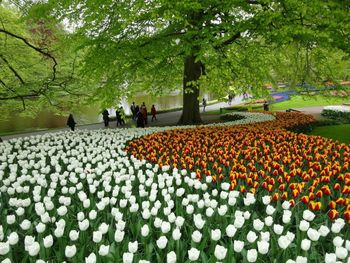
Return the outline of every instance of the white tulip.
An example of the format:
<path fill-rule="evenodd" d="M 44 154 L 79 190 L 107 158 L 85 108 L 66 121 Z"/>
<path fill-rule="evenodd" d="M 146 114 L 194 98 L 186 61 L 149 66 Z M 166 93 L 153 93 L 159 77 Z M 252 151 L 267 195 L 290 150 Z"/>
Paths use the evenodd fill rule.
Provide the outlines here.
<path fill-rule="evenodd" d="M 343 247 L 336 247 L 335 253 L 337 258 L 341 259 L 345 259 L 347 257 L 348 253 L 347 249 Z"/>
<path fill-rule="evenodd" d="M 286 210 L 290 209 L 290 202 L 286 201 L 285 200 L 282 204 L 282 208 Z"/>
<path fill-rule="evenodd" d="M 175 241 L 180 239 L 182 234 L 181 233 L 180 229 L 178 228 L 177 228 L 173 230 L 172 235 L 173 240 L 175 240 Z"/>
<path fill-rule="evenodd" d="M 149 233 L 150 230 L 149 229 L 148 224 L 147 226 L 146 224 L 142 226 L 141 230 L 141 234 L 143 237 L 147 237 Z"/>
<path fill-rule="evenodd" d="M 214 210 L 210 207 L 209 206 L 206 210 L 206 216 L 208 217 L 212 217 L 213 213 L 214 215 Z"/>
<path fill-rule="evenodd" d="M 122 242 L 124 238 L 125 232 L 123 231 L 118 230 L 120 229 L 116 229 L 114 237 L 115 241 L 118 243 Z"/>
<path fill-rule="evenodd" d="M 10 225 L 14 224 L 16 220 L 16 219 L 15 215 L 7 215 L 6 220 L 7 224 Z"/>
<path fill-rule="evenodd" d="M 49 235 L 44 238 L 43 239 L 43 243 L 45 248 L 49 248 L 52 247 L 53 243 L 53 239 L 52 235 Z"/>
<path fill-rule="evenodd" d="M 195 243 L 199 243 L 201 241 L 202 235 L 198 230 L 197 230 L 193 232 L 192 235 L 192 239 Z"/>
<path fill-rule="evenodd" d="M 333 240 L 333 245 L 336 247 L 341 247 L 343 245 L 344 241 L 345 240 L 340 237 L 341 236 L 336 236 Z"/>
<path fill-rule="evenodd" d="M 101 231 L 93 231 L 93 241 L 94 243 L 98 243 L 101 242 L 103 235 Z"/>
<path fill-rule="evenodd" d="M 28 251 L 29 255 L 34 257 L 34 256 L 38 255 L 38 254 L 40 250 L 40 244 L 38 242 L 34 242 L 29 246 L 28 247 Z"/>
<path fill-rule="evenodd" d="M 247 235 L 247 238 L 248 242 L 253 243 L 255 242 L 258 237 L 255 232 L 251 231 L 249 231 Z"/>
<path fill-rule="evenodd" d="M 174 251 L 170 251 L 172 252 L 167 253 L 167 263 L 176 263 L 177 257 L 175 252 Z"/>
<path fill-rule="evenodd" d="M 301 243 L 301 247 L 304 251 L 308 251 L 310 249 L 311 245 L 311 241 L 308 239 L 303 239 Z"/>
<path fill-rule="evenodd" d="M 110 247 L 109 245 L 101 245 L 99 249 L 99 252 L 98 252 L 100 256 L 104 256 L 108 255 Z"/>
<path fill-rule="evenodd" d="M 251 249 L 247 251 L 247 261 L 250 262 L 255 262 L 257 259 L 257 250 L 255 249 Z"/>
<path fill-rule="evenodd" d="M 235 226 L 231 224 L 229 224 L 226 228 L 226 233 L 228 237 L 232 238 L 235 234 L 237 230 Z"/>
<path fill-rule="evenodd" d="M 24 219 L 20 225 L 21 228 L 26 231 L 27 230 L 31 227 L 31 222 L 29 220 L 25 219 Z"/>
<path fill-rule="evenodd" d="M 290 245 L 291 241 L 289 240 L 287 236 L 280 236 L 278 239 L 278 244 L 280 248 L 285 249 Z"/>
<path fill-rule="evenodd" d="M 304 210 L 303 215 L 303 219 L 307 221 L 313 221 L 314 217 L 315 219 L 315 214 L 309 210 Z"/>
<path fill-rule="evenodd" d="M 74 257 L 77 251 L 77 250 L 75 245 L 70 245 L 72 246 L 66 246 L 65 251 L 65 256 L 68 258 L 70 258 Z"/>
<path fill-rule="evenodd" d="M 43 233 L 45 231 L 46 227 L 46 225 L 40 222 L 36 227 L 36 231 L 39 233 Z"/>
<path fill-rule="evenodd" d="M 89 220 L 87 219 L 85 219 L 80 222 L 79 220 L 78 224 L 80 231 L 86 231 L 89 227 Z"/>
<path fill-rule="evenodd" d="M 261 254 L 267 254 L 269 250 L 269 242 L 265 241 L 258 241 L 257 244 L 258 248 L 258 252 Z"/>
<path fill-rule="evenodd" d="M 326 237 L 329 233 L 330 231 L 328 227 L 323 225 L 319 228 L 318 233 L 319 231 L 319 233 L 322 237 Z"/>
<path fill-rule="evenodd" d="M 9 254 L 10 248 L 9 242 L 0 242 L 0 255 L 6 255 L 8 252 Z"/>
<path fill-rule="evenodd" d="M 304 232 L 305 232 L 309 229 L 310 225 L 311 224 L 307 221 L 303 220 L 301 220 L 299 224 L 299 229 Z"/>
<path fill-rule="evenodd" d="M 325 258 L 325 263 L 335 263 L 337 262 L 337 258 L 335 253 L 326 253 Z"/>
<path fill-rule="evenodd" d="M 243 250 L 244 246 L 244 242 L 239 240 L 234 240 L 234 251 L 238 253 L 239 253 Z"/>
<path fill-rule="evenodd" d="M 214 241 L 218 241 L 221 237 L 221 230 L 219 229 L 214 229 L 216 230 L 211 230 L 211 239 Z"/>
<path fill-rule="evenodd" d="M 69 237 L 71 241 L 76 241 L 79 237 L 79 231 L 73 230 L 72 229 L 69 233 Z"/>
<path fill-rule="evenodd" d="M 123 254 L 123 263 L 131 263 L 133 262 L 133 258 L 134 254 L 133 253 L 125 252 Z"/>
<path fill-rule="evenodd" d="M 161 230 L 163 234 L 164 234 L 168 233 L 171 229 L 171 226 L 169 222 L 163 221 L 161 225 Z"/>
<path fill-rule="evenodd" d="M 97 214 L 96 210 L 91 210 L 89 213 L 89 219 L 92 220 L 96 219 L 97 215 Z"/>
<path fill-rule="evenodd" d="M 132 242 L 129 242 L 128 245 L 128 251 L 131 253 L 136 253 L 138 249 L 138 242 L 136 241 Z"/>
<path fill-rule="evenodd" d="M 274 224 L 273 229 L 275 233 L 275 234 L 280 235 L 282 234 L 283 230 L 283 226 L 282 226 L 278 224 Z"/>
<path fill-rule="evenodd" d="M 269 205 L 266 207 L 266 214 L 269 215 L 273 215 L 276 210 L 273 206 Z"/>
<path fill-rule="evenodd" d="M 318 241 L 318 240 L 320 236 L 320 234 L 315 229 L 309 228 L 307 232 L 307 235 L 310 240 L 314 241 Z"/>
<path fill-rule="evenodd" d="M 261 234 L 261 241 L 266 241 L 267 243 L 270 239 L 270 232 L 268 231 L 264 232 L 259 233 Z"/>
<path fill-rule="evenodd" d="M 191 261 L 197 261 L 199 257 L 200 251 L 197 249 L 192 247 L 189 251 L 188 249 L 188 254 L 190 262 Z"/>
<path fill-rule="evenodd" d="M 214 252 L 215 257 L 219 260 L 223 260 L 226 256 L 227 252 L 227 249 L 225 247 L 218 245 L 216 245 Z"/>
<path fill-rule="evenodd" d="M 8 237 L 8 241 L 10 245 L 16 245 L 18 243 L 19 239 L 19 237 L 17 233 L 16 232 L 12 232 Z"/>
<path fill-rule="evenodd" d="M 234 226 L 239 229 L 240 228 L 244 225 L 245 221 L 244 217 L 243 216 L 239 216 L 235 218 L 234 222 Z"/>
<path fill-rule="evenodd" d="M 298 256 L 297 255 L 296 262 L 297 263 L 307 263 L 307 258 L 306 257 Z"/>
<path fill-rule="evenodd" d="M 253 226 L 256 231 L 261 231 L 263 229 L 264 225 L 264 223 L 259 219 L 255 219 L 253 222 Z"/>
<path fill-rule="evenodd" d="M 264 205 L 269 205 L 271 201 L 271 196 L 267 195 L 262 197 L 262 201 Z"/>
<path fill-rule="evenodd" d="M 156 242 L 156 243 L 158 247 L 158 248 L 163 249 L 166 247 L 168 240 L 165 236 L 161 236 Z"/>
<path fill-rule="evenodd" d="M 264 221 L 265 221 L 265 225 L 268 226 L 272 226 L 273 222 L 273 218 L 271 216 L 267 216 Z"/>
<path fill-rule="evenodd" d="M 154 221 L 154 225 L 156 228 L 160 228 L 162 224 L 163 221 L 159 218 L 157 216 Z"/>
<path fill-rule="evenodd" d="M 96 263 L 97 261 L 96 255 L 93 253 L 92 253 L 87 257 L 85 257 L 85 263 Z"/>
<path fill-rule="evenodd" d="M 185 221 L 185 219 L 183 217 L 179 216 L 178 216 L 175 221 L 176 226 L 180 228 L 182 227 Z"/>

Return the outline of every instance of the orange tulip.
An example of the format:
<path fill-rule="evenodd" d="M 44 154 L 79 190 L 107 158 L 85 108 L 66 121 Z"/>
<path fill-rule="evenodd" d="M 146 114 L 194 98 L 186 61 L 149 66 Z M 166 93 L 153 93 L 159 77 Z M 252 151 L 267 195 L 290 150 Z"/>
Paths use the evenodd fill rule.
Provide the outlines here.
<path fill-rule="evenodd" d="M 339 216 L 339 212 L 337 210 L 333 209 L 328 212 L 328 217 L 332 220 L 333 220 Z"/>

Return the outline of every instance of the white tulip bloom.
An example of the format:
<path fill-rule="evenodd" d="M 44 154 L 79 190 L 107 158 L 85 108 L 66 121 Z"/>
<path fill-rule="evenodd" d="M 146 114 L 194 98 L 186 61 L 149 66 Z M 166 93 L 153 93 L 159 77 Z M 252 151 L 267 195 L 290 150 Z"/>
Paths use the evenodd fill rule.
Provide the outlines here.
<path fill-rule="evenodd" d="M 237 229 L 234 225 L 230 224 L 226 227 L 226 235 L 231 238 L 234 236 L 237 230 Z"/>
<path fill-rule="evenodd" d="M 14 224 L 16 222 L 16 218 L 15 215 L 7 215 L 6 220 L 7 224 L 10 225 Z"/>
<path fill-rule="evenodd" d="M 51 235 L 49 235 L 44 238 L 43 239 L 43 243 L 45 248 L 49 248 L 52 247 L 53 243 L 53 236 Z"/>
<path fill-rule="evenodd" d="M 95 263 L 97 262 L 97 258 L 95 254 L 93 253 L 92 253 L 87 257 L 85 257 L 85 263 Z"/>
<path fill-rule="evenodd" d="M 167 254 L 167 263 L 176 263 L 177 257 L 175 252 L 173 251 L 169 252 Z"/>
<path fill-rule="evenodd" d="M 128 251 L 131 253 L 136 253 L 138 249 L 138 242 L 136 241 L 132 242 L 129 242 L 128 245 Z"/>
<path fill-rule="evenodd" d="M 335 253 L 326 253 L 325 258 L 325 263 L 335 263 L 337 262 L 337 258 Z"/>
<path fill-rule="evenodd" d="M 216 245 L 215 248 L 214 253 L 215 257 L 219 260 L 223 260 L 226 256 L 227 252 L 227 249 L 225 247 L 218 245 Z"/>
<path fill-rule="evenodd" d="M 79 220 L 78 224 L 80 231 L 86 231 L 89 227 L 89 220 L 87 219 L 85 219 L 80 222 Z"/>
<path fill-rule="evenodd" d="M 283 249 L 284 251 L 291 243 L 291 242 L 288 238 L 287 236 L 280 236 L 278 239 L 278 243 L 279 247 Z"/>
<path fill-rule="evenodd" d="M 249 231 L 247 235 L 247 238 L 248 242 L 253 243 L 255 242 L 258 237 L 255 232 L 251 231 Z"/>
<path fill-rule="evenodd" d="M 315 217 L 315 214 L 309 210 L 304 210 L 303 215 L 303 219 L 307 221 L 313 221 Z"/>
<path fill-rule="evenodd" d="M 123 254 L 123 263 L 131 263 L 133 262 L 133 258 L 134 254 L 133 253 L 125 252 Z"/>
<path fill-rule="evenodd" d="M 160 228 L 162 224 L 163 221 L 159 218 L 157 216 L 154 221 L 154 225 L 156 228 Z"/>
<path fill-rule="evenodd" d="M 199 257 L 200 253 L 201 252 L 197 249 L 192 247 L 189 251 L 188 249 L 188 256 L 190 261 L 197 261 Z"/>
<path fill-rule="evenodd" d="M 163 249 L 166 247 L 168 240 L 165 236 L 161 236 L 156 242 L 156 243 L 158 247 L 158 248 Z"/>
<path fill-rule="evenodd" d="M 102 239 L 103 235 L 101 231 L 97 230 L 99 231 L 93 231 L 93 241 L 94 243 L 98 243 L 102 241 Z"/>
<path fill-rule="evenodd" d="M 234 250 L 236 253 L 240 253 L 243 249 L 244 247 L 244 242 L 239 240 L 234 240 Z"/>
<path fill-rule="evenodd" d="M 306 257 L 298 256 L 297 255 L 296 262 L 297 263 L 307 263 L 307 258 Z"/>
<path fill-rule="evenodd" d="M 341 247 L 343 245 L 344 241 L 344 239 L 339 236 L 336 236 L 333 240 L 333 245 L 336 247 Z"/>
<path fill-rule="evenodd" d="M 73 230 L 72 229 L 69 233 L 69 237 L 71 241 L 76 241 L 79 237 L 79 231 Z"/>
<path fill-rule="evenodd" d="M 324 237 L 325 237 L 329 234 L 330 230 L 327 226 L 322 225 L 319 229 L 318 231 L 321 236 Z"/>
<path fill-rule="evenodd" d="M 141 230 L 141 234 L 143 237 L 147 237 L 150 231 L 148 225 L 146 225 L 146 224 L 142 226 Z"/>
<path fill-rule="evenodd" d="M 221 205 L 218 209 L 218 213 L 220 216 L 224 216 L 227 212 L 228 211 L 228 207 L 225 205 Z"/>
<path fill-rule="evenodd" d="M 308 239 L 303 239 L 301 242 L 301 246 L 302 250 L 307 251 L 310 249 L 311 245 L 311 241 Z"/>
<path fill-rule="evenodd" d="M 267 243 L 270 239 L 270 232 L 268 231 L 264 232 L 259 233 L 261 234 L 261 241 L 266 241 Z"/>
<path fill-rule="evenodd" d="M 258 254 L 256 249 L 251 249 L 247 251 L 247 261 L 250 262 L 256 262 Z"/>
<path fill-rule="evenodd" d="M 303 220 L 301 220 L 299 224 L 299 229 L 304 232 L 305 232 L 309 229 L 310 225 L 311 224 L 307 221 Z"/>
<path fill-rule="evenodd" d="M 74 257 L 77 251 L 77 249 L 75 245 L 70 245 L 72 246 L 66 246 L 65 251 L 65 255 L 67 258 L 71 258 Z"/>
<path fill-rule="evenodd" d="M 109 245 L 104 245 L 102 244 L 99 249 L 99 252 L 98 252 L 100 256 L 104 256 L 108 255 L 110 247 Z"/>
<path fill-rule="evenodd" d="M 178 216 L 175 221 L 176 226 L 180 228 L 182 227 L 185 221 L 185 219 L 183 217 L 179 216 Z"/>
<path fill-rule="evenodd" d="M 30 256 L 34 257 L 34 256 L 38 255 L 38 254 L 40 250 L 40 244 L 37 242 L 33 242 L 30 246 L 29 245 L 27 250 Z"/>
<path fill-rule="evenodd" d="M 182 235 L 180 230 L 181 229 L 177 228 L 173 230 L 172 235 L 173 240 L 175 240 L 175 241 L 180 239 Z"/>
<path fill-rule="evenodd" d="M 307 232 L 307 235 L 310 240 L 314 241 L 318 241 L 318 240 L 320 236 L 319 232 L 316 230 L 312 228 L 309 228 Z"/>
<path fill-rule="evenodd" d="M 234 221 L 234 226 L 238 229 L 242 227 L 244 225 L 245 221 L 244 217 L 242 216 L 238 216 L 240 217 L 236 217 Z"/>
<path fill-rule="evenodd" d="M 269 249 L 269 242 L 265 241 L 258 241 L 257 244 L 258 248 L 258 252 L 261 254 L 263 254 L 263 255 L 268 253 Z"/>
<path fill-rule="evenodd" d="M 273 206 L 269 205 L 267 205 L 266 210 L 266 214 L 269 215 L 273 215 L 276 210 Z"/>
<path fill-rule="evenodd" d="M 36 231 L 39 233 L 43 233 L 45 231 L 46 227 L 46 225 L 40 222 L 36 227 Z"/>
<path fill-rule="evenodd" d="M 255 219 L 253 222 L 253 226 L 256 231 L 261 231 L 263 229 L 264 225 L 264 223 L 259 219 Z"/>
<path fill-rule="evenodd" d="M 63 216 L 66 215 L 67 211 L 68 213 L 68 210 L 66 206 L 62 206 L 58 208 L 57 211 L 57 212 L 59 216 Z"/>
<path fill-rule="evenodd" d="M 273 222 L 273 218 L 271 216 L 267 216 L 264 221 L 265 221 L 265 225 L 270 227 L 271 225 L 272 227 Z"/>
<path fill-rule="evenodd" d="M 103 222 L 99 227 L 98 229 L 103 235 L 107 233 L 109 228 L 109 225 Z"/>
<path fill-rule="evenodd" d="M 9 242 L 0 242 L 0 255 L 4 256 L 5 255 L 8 253 L 9 253 L 10 249 L 10 245 Z"/>
<path fill-rule="evenodd" d="M 171 229 L 171 226 L 169 222 L 163 221 L 161 225 L 161 230 L 163 234 L 164 234 L 168 233 Z"/>
<path fill-rule="evenodd" d="M 97 215 L 97 214 L 96 210 L 91 210 L 89 213 L 89 219 L 92 220 L 96 219 Z"/>
<path fill-rule="evenodd" d="M 31 227 L 31 222 L 29 220 L 25 219 L 24 219 L 20 225 L 21 228 L 26 231 L 27 230 Z"/>
<path fill-rule="evenodd" d="M 273 229 L 275 234 L 280 235 L 282 234 L 283 230 L 283 226 L 282 226 L 278 224 L 274 224 Z"/>
<path fill-rule="evenodd" d="M 291 207 L 290 202 L 286 201 L 285 200 L 282 204 L 282 208 L 285 210 L 286 210 L 290 209 L 290 205 Z"/>
<path fill-rule="evenodd" d="M 213 241 L 217 241 L 220 240 L 221 236 L 221 230 L 219 229 L 214 229 L 216 230 L 211 230 L 211 238 Z"/>
<path fill-rule="evenodd" d="M 193 241 L 196 243 L 199 243 L 201 241 L 202 235 L 198 230 L 196 230 L 192 233 L 192 237 L 191 235 Z"/>
<path fill-rule="evenodd" d="M 262 201 L 264 205 L 269 205 L 271 201 L 271 196 L 267 195 L 262 197 Z"/>
<path fill-rule="evenodd" d="M 19 239 L 19 237 L 17 233 L 16 232 L 12 232 L 8 237 L 8 241 L 11 246 L 14 245 L 16 245 L 18 243 Z"/>
<path fill-rule="evenodd" d="M 346 248 L 342 247 L 336 247 L 335 253 L 337 258 L 341 259 L 341 260 L 345 259 L 348 255 L 348 250 Z"/>
<path fill-rule="evenodd" d="M 208 217 L 212 217 L 213 213 L 214 215 L 214 210 L 210 207 L 209 206 L 206 210 L 206 216 Z"/>

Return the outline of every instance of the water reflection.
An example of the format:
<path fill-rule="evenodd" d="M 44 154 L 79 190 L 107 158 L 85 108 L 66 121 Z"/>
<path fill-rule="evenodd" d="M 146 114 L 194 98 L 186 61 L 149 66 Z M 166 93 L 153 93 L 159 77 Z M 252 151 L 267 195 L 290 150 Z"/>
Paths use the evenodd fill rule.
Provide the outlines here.
<path fill-rule="evenodd" d="M 7 121 L 0 121 L 0 133 L 21 132 L 23 131 L 38 130 L 50 128 L 58 128 L 66 126 L 66 121 L 68 116 L 59 116 L 49 112 L 40 112 L 35 118 L 23 117 L 14 117 L 15 120 Z M 146 95 L 139 95 L 134 98 L 130 98 L 127 100 L 122 100 L 120 104 L 127 115 L 131 115 L 130 108 L 130 104 L 134 101 L 136 105 L 141 105 L 144 101 L 149 112 L 153 103 L 157 110 L 163 110 L 182 107 L 183 99 L 183 95 L 179 92 L 174 94 L 158 97 L 153 97 Z M 93 105 L 82 108 L 78 111 L 72 113 L 78 125 L 89 124 L 100 122 L 102 122 L 101 110 L 98 105 Z M 200 99 L 204 96 L 209 100 L 207 101 L 214 99 L 214 95 L 205 93 L 207 94 L 201 94 Z M 110 117 L 115 117 L 115 110 L 112 108 L 109 109 Z"/>

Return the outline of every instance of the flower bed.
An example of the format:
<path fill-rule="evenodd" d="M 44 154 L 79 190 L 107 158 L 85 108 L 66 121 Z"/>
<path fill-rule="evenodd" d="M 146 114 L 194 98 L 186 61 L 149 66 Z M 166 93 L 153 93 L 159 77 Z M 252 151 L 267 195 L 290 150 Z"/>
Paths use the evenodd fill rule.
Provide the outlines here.
<path fill-rule="evenodd" d="M 348 122 L 350 121 L 350 107 L 348 106 L 336 105 L 338 106 L 328 106 L 324 107 L 321 114 L 326 117 L 332 119 Z"/>
<path fill-rule="evenodd" d="M 309 121 L 313 118 L 299 114 L 275 114 L 273 120 L 246 125 L 195 126 L 185 129 L 159 128 L 64 132 L 7 141 L 0 144 L 0 188 L 1 194 L 0 259 L 6 262 L 176 262 L 269 262 L 273 259 L 282 262 L 323 262 L 346 261 L 350 249 L 348 217 L 350 208 L 347 187 L 350 181 L 348 167 L 349 147 L 326 139 L 291 133 L 283 129 Z"/>

